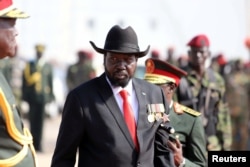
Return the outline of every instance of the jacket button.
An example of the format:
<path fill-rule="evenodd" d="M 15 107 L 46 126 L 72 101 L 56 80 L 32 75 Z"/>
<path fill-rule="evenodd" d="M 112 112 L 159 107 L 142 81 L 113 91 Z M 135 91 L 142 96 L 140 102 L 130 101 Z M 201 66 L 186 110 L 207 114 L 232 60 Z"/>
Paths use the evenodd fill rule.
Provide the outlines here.
<path fill-rule="evenodd" d="M 137 161 L 137 167 L 141 166 L 139 161 L 138 163 Z"/>

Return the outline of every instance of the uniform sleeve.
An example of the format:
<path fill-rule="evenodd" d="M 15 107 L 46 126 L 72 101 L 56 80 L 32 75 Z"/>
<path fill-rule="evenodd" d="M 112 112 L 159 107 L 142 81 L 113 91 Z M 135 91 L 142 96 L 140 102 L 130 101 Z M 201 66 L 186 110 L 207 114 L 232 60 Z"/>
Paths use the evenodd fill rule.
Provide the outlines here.
<path fill-rule="evenodd" d="M 219 105 L 218 119 L 219 119 L 217 127 L 219 135 L 218 133 L 218 135 L 222 141 L 222 150 L 229 150 L 231 149 L 232 139 L 232 130 L 231 119 L 229 111 L 228 105 L 223 97 Z"/>
<path fill-rule="evenodd" d="M 204 128 L 203 127 L 201 117 L 199 116 L 200 117 L 196 117 L 192 130 L 190 134 L 190 136 L 189 143 L 187 147 L 188 152 L 187 153 L 189 158 L 186 158 L 185 156 L 186 162 L 185 167 L 204 167 L 206 164 L 206 144 Z"/>
<path fill-rule="evenodd" d="M 228 106 L 228 103 L 226 102 L 225 93 L 225 84 L 224 79 L 221 78 L 219 84 L 220 82 L 219 86 L 221 91 L 221 97 L 218 106 L 218 123 L 217 128 L 218 130 L 217 135 L 219 136 L 219 140 L 222 141 L 222 150 L 229 150 L 231 149 L 232 139 L 232 131 L 231 118 Z"/>

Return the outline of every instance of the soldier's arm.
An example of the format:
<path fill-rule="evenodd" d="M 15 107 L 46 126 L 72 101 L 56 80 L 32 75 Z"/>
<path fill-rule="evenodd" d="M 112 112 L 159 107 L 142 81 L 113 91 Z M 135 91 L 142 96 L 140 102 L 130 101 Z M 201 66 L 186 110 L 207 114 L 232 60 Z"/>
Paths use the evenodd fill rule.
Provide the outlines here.
<path fill-rule="evenodd" d="M 204 128 L 203 129 L 202 121 L 200 116 L 198 116 L 194 123 L 193 128 L 190 135 L 190 141 L 188 150 L 190 150 L 190 157 L 188 158 L 186 158 L 186 162 L 185 167 L 204 167 L 206 164 L 206 144 Z"/>
<path fill-rule="evenodd" d="M 232 138 L 231 116 L 230 115 L 228 104 L 226 101 L 225 94 L 225 83 L 223 79 L 221 79 L 220 82 L 221 97 L 218 106 L 218 123 L 217 127 L 218 131 L 219 134 L 216 134 L 220 137 L 219 139 L 221 140 L 222 144 L 222 149 L 225 150 L 231 150 Z"/>
<path fill-rule="evenodd" d="M 217 129 L 221 132 L 222 148 L 224 150 L 231 150 L 232 138 L 232 130 L 231 119 L 229 110 L 228 105 L 224 98 L 223 98 L 219 104 L 218 120 L 219 118 Z"/>

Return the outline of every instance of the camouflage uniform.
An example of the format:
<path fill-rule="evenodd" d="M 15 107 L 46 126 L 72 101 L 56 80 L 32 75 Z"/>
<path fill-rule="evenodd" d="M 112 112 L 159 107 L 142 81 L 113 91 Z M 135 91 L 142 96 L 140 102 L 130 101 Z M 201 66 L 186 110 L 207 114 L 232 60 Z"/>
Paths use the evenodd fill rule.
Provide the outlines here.
<path fill-rule="evenodd" d="M 188 70 L 188 76 L 182 79 L 178 88 L 176 92 L 176 96 L 178 100 L 181 104 L 185 105 L 197 111 L 202 112 L 202 118 L 207 140 L 207 151 L 214 150 L 230 150 L 231 145 L 232 141 L 231 122 L 230 116 L 227 103 L 225 101 L 225 96 L 224 98 L 225 90 L 225 85 L 224 80 L 219 74 L 208 68 L 203 76 L 199 81 L 197 73 L 190 68 Z"/>
<path fill-rule="evenodd" d="M 69 91 L 78 86 L 82 83 L 87 81 L 95 77 L 96 75 L 95 69 L 92 66 L 92 64 L 90 60 L 82 63 L 78 62 L 74 64 L 69 66 L 67 72 L 66 78 L 67 86 Z"/>
<path fill-rule="evenodd" d="M 249 110 L 249 100 L 250 86 L 249 88 L 250 83 L 249 76 L 243 71 L 238 71 L 230 74 L 226 83 L 227 88 L 226 95 L 226 96 L 230 110 L 230 111 L 232 122 L 233 137 L 232 150 L 246 150 L 247 148 L 248 132 Z"/>

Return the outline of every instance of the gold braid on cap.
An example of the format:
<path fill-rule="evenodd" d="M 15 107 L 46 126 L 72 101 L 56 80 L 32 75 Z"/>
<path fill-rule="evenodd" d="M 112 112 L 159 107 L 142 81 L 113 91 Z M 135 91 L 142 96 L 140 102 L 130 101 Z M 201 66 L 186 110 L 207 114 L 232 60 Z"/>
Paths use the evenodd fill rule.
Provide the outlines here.
<path fill-rule="evenodd" d="M 151 83 L 156 84 L 165 84 L 169 82 L 171 82 L 176 83 L 176 82 L 173 78 L 161 75 L 156 74 L 152 74 L 146 73 L 144 77 L 145 80 Z"/>
<path fill-rule="evenodd" d="M 23 12 L 18 9 L 16 9 L 16 8 L 12 10 L 5 14 L 6 17 L 15 18 L 26 18 L 30 16 L 28 15 L 27 14 Z"/>

